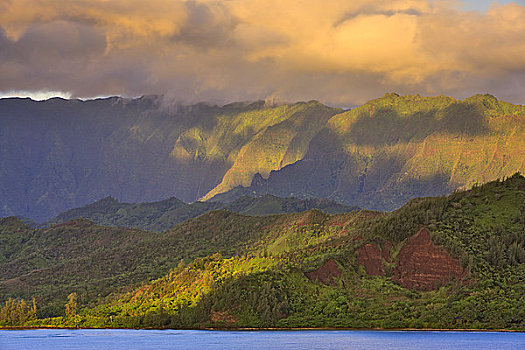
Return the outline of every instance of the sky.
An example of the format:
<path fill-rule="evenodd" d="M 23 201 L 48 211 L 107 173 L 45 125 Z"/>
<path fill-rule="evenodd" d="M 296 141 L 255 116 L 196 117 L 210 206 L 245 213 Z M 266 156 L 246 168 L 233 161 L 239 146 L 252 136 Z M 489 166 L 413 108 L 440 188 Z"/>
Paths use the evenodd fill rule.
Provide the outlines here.
<path fill-rule="evenodd" d="M 471 11 L 475 11 L 486 12 L 490 7 L 490 5 L 495 1 L 491 0 L 465 0 L 467 1 L 462 1 L 462 10 Z M 525 1 L 501 0 L 500 0 L 495 3 L 503 4 L 512 3 L 517 3 L 523 5 L 524 5 Z"/>
<path fill-rule="evenodd" d="M 478 93 L 489 93 L 509 102 L 525 104 L 525 1 L 385 0 L 121 0 L 0 0 L 0 96 L 28 96 L 39 100 L 54 96 L 85 98 L 116 95 L 132 97 L 148 94 L 162 94 L 173 100 L 186 103 L 205 101 L 215 103 L 267 99 L 286 102 L 314 99 L 335 106 L 354 106 L 389 92 L 430 96 L 440 94 L 462 98 Z"/>

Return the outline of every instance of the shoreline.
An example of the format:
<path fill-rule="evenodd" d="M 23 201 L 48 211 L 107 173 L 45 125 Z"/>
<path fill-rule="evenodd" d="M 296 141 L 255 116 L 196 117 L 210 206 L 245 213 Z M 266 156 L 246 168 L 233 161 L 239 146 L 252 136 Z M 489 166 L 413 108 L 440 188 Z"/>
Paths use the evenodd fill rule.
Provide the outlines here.
<path fill-rule="evenodd" d="M 176 329 L 178 328 L 119 328 L 77 327 L 69 327 L 41 326 L 37 327 L 12 326 L 8 327 L 0 327 L 0 331 L 5 330 L 45 330 L 49 329 L 64 330 L 162 330 L 185 331 L 216 331 L 218 332 L 237 331 L 253 332 L 258 331 L 316 331 L 367 331 L 390 332 L 497 332 L 520 333 L 525 333 L 525 330 L 501 329 L 470 329 L 466 328 L 460 329 L 417 328 L 347 328 L 319 327 L 315 328 L 311 327 L 297 328 L 292 327 L 288 328 L 274 328 L 270 327 L 264 328 L 256 328 L 244 327 L 234 328 L 218 327 L 196 328 Z"/>

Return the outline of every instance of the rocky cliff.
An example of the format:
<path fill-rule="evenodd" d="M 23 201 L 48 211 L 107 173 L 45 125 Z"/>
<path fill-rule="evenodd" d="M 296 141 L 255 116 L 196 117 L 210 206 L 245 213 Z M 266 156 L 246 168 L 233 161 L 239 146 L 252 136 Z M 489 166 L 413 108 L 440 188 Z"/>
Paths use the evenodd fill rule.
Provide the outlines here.
<path fill-rule="evenodd" d="M 268 106 L 263 102 L 230 104 L 223 106 L 200 104 L 189 106 L 165 103 L 160 96 L 148 96 L 136 99 L 110 98 L 89 101 L 54 99 L 38 102 L 27 99 L 0 99 L 0 216 L 17 215 L 43 221 L 65 210 L 81 206 L 107 196 L 131 203 L 156 201 L 174 196 L 185 202 L 211 198 L 216 195 L 231 199 L 248 194 L 272 194 L 280 197 L 329 198 L 344 204 L 370 209 L 393 210 L 414 197 L 443 195 L 461 187 L 468 187 L 525 170 L 525 107 L 503 102 L 490 95 L 476 95 L 462 101 L 447 97 L 400 96 L 396 94 L 388 94 L 349 111 L 328 107 L 314 101 Z"/>
<path fill-rule="evenodd" d="M 193 202 L 219 186 L 217 191 L 225 191 L 242 184 L 247 185 L 256 173 L 268 173 L 301 159 L 306 152 L 310 140 L 323 126 L 329 118 L 342 110 L 324 106 L 316 102 L 274 106 L 267 106 L 262 102 L 233 104 L 222 106 L 199 104 L 189 106 L 166 104 L 160 96 L 148 96 L 137 99 L 111 98 L 86 101 L 55 99 L 39 102 L 28 99 L 0 99 L 0 216 L 17 215 L 42 221 L 69 209 L 82 206 L 108 196 L 130 203 L 156 201 L 174 196 L 186 202 Z"/>
<path fill-rule="evenodd" d="M 376 244 L 366 244 L 357 249 L 357 262 L 364 267 L 367 274 L 373 276 L 386 276 L 386 264 L 392 262 L 394 266 L 391 277 L 393 281 L 406 288 L 426 291 L 434 289 L 452 282 L 465 283 L 468 276 L 468 271 L 462 267 L 458 259 L 454 259 L 446 250 L 435 245 L 432 240 L 429 231 L 424 227 L 405 241 L 395 259 L 391 255 L 391 249 L 392 245 L 389 241 L 382 244 L 382 249 Z"/>

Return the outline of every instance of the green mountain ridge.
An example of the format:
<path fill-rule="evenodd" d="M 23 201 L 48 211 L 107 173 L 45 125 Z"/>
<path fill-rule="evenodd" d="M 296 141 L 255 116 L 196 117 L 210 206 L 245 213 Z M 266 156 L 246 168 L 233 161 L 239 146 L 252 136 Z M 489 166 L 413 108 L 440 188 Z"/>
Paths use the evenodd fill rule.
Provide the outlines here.
<path fill-rule="evenodd" d="M 423 328 L 502 328 L 523 330 L 525 321 L 525 177 L 516 174 L 502 181 L 495 181 L 444 197 L 413 199 L 396 211 L 385 213 L 364 210 L 331 216 L 318 210 L 297 213 L 257 217 L 217 210 L 184 222 L 163 233 L 97 226 L 86 220 L 78 220 L 43 230 L 32 230 L 14 217 L 1 220 L 0 288 L 2 297 L 36 297 L 40 319 L 26 321 L 31 326 L 200 328 L 213 327 L 292 327 Z M 78 293 L 79 311 L 66 317 L 41 318 L 63 312 L 66 296 L 72 292 Z"/>
<path fill-rule="evenodd" d="M 0 294 L 3 298 L 20 296 L 25 297 L 38 294 L 37 300 L 45 304 L 41 311 L 46 315 L 62 314 L 63 297 L 72 289 L 81 294 L 81 300 L 90 303 L 111 293 L 146 280 L 159 277 L 166 273 L 182 259 L 191 259 L 220 252 L 226 256 L 242 250 L 249 240 L 263 234 L 262 230 L 273 223 L 276 218 L 248 217 L 222 210 L 207 213 L 198 218 L 189 220 L 164 233 L 159 233 L 125 228 L 98 226 L 89 220 L 81 219 L 54 226 L 48 229 L 32 229 L 14 218 L 4 218 L 0 224 L 1 229 L 0 280 Z M 238 223 L 232 227 L 232 222 Z"/>
<path fill-rule="evenodd" d="M 447 97 L 400 96 L 396 94 L 386 94 L 380 98 L 332 117 L 327 124 L 311 141 L 308 152 L 302 160 L 272 172 L 267 177 L 256 175 L 247 191 L 258 194 L 270 193 L 278 196 L 319 197 L 333 199 L 344 204 L 348 202 L 366 209 L 389 210 L 399 207 L 412 198 L 449 194 L 458 188 L 466 188 L 525 170 L 525 106 L 518 106 L 503 102 L 490 95 L 476 95 L 462 101 Z M 220 196 L 235 198 L 235 193 Z"/>
<path fill-rule="evenodd" d="M 202 103 L 189 106 L 166 103 L 161 96 L 146 96 L 138 99 L 110 98 L 85 101 L 56 99 L 38 102 L 27 99 L 0 99 L 0 141 L 2 152 L 0 156 L 0 216 L 14 215 L 28 217 L 39 222 L 45 221 L 68 209 L 85 205 L 108 195 L 126 202 L 148 202 L 174 196 L 186 202 L 193 202 L 218 186 L 226 189 L 239 184 L 249 184 L 252 173 L 270 171 L 300 159 L 305 152 L 309 141 L 329 118 L 340 111 L 314 102 L 269 106 L 262 102 L 229 104 L 221 107 Z M 235 170 L 240 159 L 244 159 L 241 173 Z"/>
<path fill-rule="evenodd" d="M 259 197 L 243 196 L 229 203 L 215 202 L 195 202 L 188 205 L 174 197 L 161 201 L 149 203 L 121 203 L 113 197 L 107 197 L 86 206 L 69 210 L 61 214 L 44 224 L 44 228 L 81 218 L 90 220 L 99 225 L 134 228 L 158 232 L 162 232 L 171 228 L 176 224 L 214 210 L 222 209 L 246 215 L 257 216 L 300 212 L 316 208 L 330 214 L 335 214 L 357 210 L 360 208 L 341 205 L 333 201 L 322 199 L 310 199 L 304 200 L 293 198 L 282 198 L 271 195 L 264 195 Z"/>
<path fill-rule="evenodd" d="M 401 96 L 391 93 L 348 111 L 325 106 L 315 101 L 269 106 L 263 102 L 243 103 L 215 106 L 203 103 L 187 106 L 166 103 L 161 96 L 147 96 L 137 99 L 110 98 L 87 101 L 55 99 L 39 102 L 23 99 L 0 99 L 0 214 L 28 217 L 39 222 L 45 221 L 69 209 L 82 206 L 109 195 L 123 202 L 151 202 L 174 196 L 186 202 L 227 198 L 231 201 L 244 194 L 257 195 L 271 194 L 279 197 L 328 198 L 343 204 L 378 210 L 394 210 L 411 198 L 449 194 L 458 188 L 466 188 L 510 175 L 518 171 L 525 172 L 525 107 L 501 101 L 490 95 L 475 95 L 464 100 L 445 97 Z"/>

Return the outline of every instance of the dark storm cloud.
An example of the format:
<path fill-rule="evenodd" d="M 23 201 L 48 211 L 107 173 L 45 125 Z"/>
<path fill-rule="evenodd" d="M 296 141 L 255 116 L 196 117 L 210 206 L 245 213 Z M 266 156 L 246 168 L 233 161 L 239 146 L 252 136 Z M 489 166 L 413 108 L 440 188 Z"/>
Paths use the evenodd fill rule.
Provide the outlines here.
<path fill-rule="evenodd" d="M 347 21 L 352 20 L 360 16 L 382 16 L 389 17 L 402 14 L 414 16 L 418 16 L 424 14 L 420 10 L 412 8 L 395 10 L 379 10 L 371 8 L 366 8 L 365 8 L 352 12 L 343 15 L 341 19 L 334 23 L 334 26 L 338 26 Z"/>

